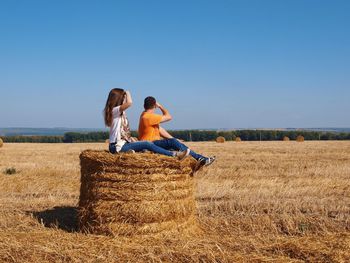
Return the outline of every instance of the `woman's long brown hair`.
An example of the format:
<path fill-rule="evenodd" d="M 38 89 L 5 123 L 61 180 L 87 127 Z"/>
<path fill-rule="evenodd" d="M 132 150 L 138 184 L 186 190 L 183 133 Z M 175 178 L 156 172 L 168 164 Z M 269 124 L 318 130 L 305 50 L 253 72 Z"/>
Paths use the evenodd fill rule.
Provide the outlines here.
<path fill-rule="evenodd" d="M 104 119 L 106 126 L 110 127 L 112 124 L 113 118 L 112 111 L 114 107 L 122 105 L 124 100 L 125 92 L 123 89 L 115 88 L 109 92 L 109 93 L 104 110 Z"/>

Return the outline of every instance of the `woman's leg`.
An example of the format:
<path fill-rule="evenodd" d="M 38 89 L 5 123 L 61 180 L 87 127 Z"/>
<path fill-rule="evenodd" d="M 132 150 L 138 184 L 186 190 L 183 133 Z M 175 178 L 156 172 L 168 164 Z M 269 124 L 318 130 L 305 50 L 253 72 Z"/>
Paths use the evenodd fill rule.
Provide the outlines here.
<path fill-rule="evenodd" d="M 178 139 L 172 138 L 173 139 L 168 139 L 158 140 L 153 142 L 155 145 L 167 150 L 171 150 L 172 149 L 178 151 L 184 151 L 189 148 L 188 147 L 177 140 Z M 191 150 L 190 153 L 191 156 L 197 160 L 198 160 L 201 158 L 207 158 Z"/>
<path fill-rule="evenodd" d="M 115 144 L 109 144 L 109 149 L 110 153 L 115 154 L 116 152 L 116 148 Z"/>
<path fill-rule="evenodd" d="M 173 157 L 174 155 L 174 153 L 163 148 L 157 146 L 151 142 L 145 141 L 141 141 L 137 142 L 127 143 L 122 147 L 121 152 L 126 152 L 129 150 L 134 150 L 135 152 L 139 152 L 145 150 L 147 150 L 164 155 Z"/>

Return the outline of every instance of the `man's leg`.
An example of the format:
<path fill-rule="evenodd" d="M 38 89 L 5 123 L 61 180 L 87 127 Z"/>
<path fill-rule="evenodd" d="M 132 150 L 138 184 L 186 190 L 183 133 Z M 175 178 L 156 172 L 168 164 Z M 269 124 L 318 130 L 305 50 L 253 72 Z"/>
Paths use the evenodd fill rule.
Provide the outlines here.
<path fill-rule="evenodd" d="M 164 148 L 157 146 L 151 142 L 145 141 L 139 141 L 137 142 L 127 143 L 122 147 L 121 152 L 126 152 L 129 150 L 133 150 L 136 152 L 147 150 L 157 153 L 169 156 L 174 156 L 174 153 L 170 151 L 169 151 Z"/>
<path fill-rule="evenodd" d="M 169 150 L 184 151 L 189 148 L 188 147 L 177 140 L 178 139 L 173 138 L 171 139 L 166 139 L 154 141 L 153 143 L 158 146 L 164 149 Z M 207 158 L 191 150 L 190 153 L 191 156 L 197 160 L 198 160 L 201 158 Z"/>

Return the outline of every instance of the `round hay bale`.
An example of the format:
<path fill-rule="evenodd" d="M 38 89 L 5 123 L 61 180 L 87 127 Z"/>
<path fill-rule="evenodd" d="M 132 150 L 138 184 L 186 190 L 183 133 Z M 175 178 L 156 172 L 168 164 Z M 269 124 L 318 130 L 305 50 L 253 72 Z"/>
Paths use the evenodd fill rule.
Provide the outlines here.
<path fill-rule="evenodd" d="M 297 135 L 296 141 L 299 142 L 304 142 L 304 137 L 300 135 L 298 137 Z"/>
<path fill-rule="evenodd" d="M 290 138 L 286 136 L 284 136 L 283 139 L 283 141 L 290 141 Z"/>
<path fill-rule="evenodd" d="M 81 183 L 79 203 L 78 222 L 79 227 L 83 232 L 116 236 L 119 235 L 130 236 L 162 233 L 171 231 L 182 232 L 196 229 L 196 221 L 195 216 L 196 208 L 193 190 L 193 179 L 191 175 L 196 163 L 193 158 L 189 157 L 182 162 L 170 157 L 149 153 L 138 153 L 132 154 L 122 153 L 113 155 L 105 151 L 85 150 L 80 154 L 81 174 Z"/>
<path fill-rule="evenodd" d="M 0 149 L 3 145 L 3 141 L 0 137 Z"/>
<path fill-rule="evenodd" d="M 242 141 L 240 137 L 236 137 L 235 140 L 237 142 L 241 142 Z"/>
<path fill-rule="evenodd" d="M 106 139 L 105 142 L 107 144 L 109 144 L 109 139 Z"/>
<path fill-rule="evenodd" d="M 222 136 L 220 136 L 216 138 L 216 142 L 219 143 L 224 143 L 226 141 L 224 137 Z"/>

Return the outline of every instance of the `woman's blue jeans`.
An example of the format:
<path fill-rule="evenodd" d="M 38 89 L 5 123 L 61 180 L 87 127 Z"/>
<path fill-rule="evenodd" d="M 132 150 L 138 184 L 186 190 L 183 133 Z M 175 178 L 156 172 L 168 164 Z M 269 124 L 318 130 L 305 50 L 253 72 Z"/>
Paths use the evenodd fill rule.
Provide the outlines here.
<path fill-rule="evenodd" d="M 155 145 L 167 150 L 183 151 L 187 149 L 188 147 L 176 139 L 174 138 L 170 138 L 172 139 L 165 139 L 153 141 L 153 142 Z M 205 158 L 205 157 L 191 150 L 190 153 L 191 156 L 197 160 L 201 158 Z"/>
<path fill-rule="evenodd" d="M 147 141 L 139 141 L 137 142 L 125 143 L 121 149 L 120 152 L 126 152 L 130 150 L 134 150 L 135 152 L 139 152 L 144 150 L 148 150 L 156 153 L 161 154 L 168 156 L 174 156 L 174 153 L 170 151 L 160 147 L 151 142 Z M 109 151 L 114 154 L 115 152 L 116 154 L 116 148 L 115 144 L 110 144 L 109 147 Z"/>

